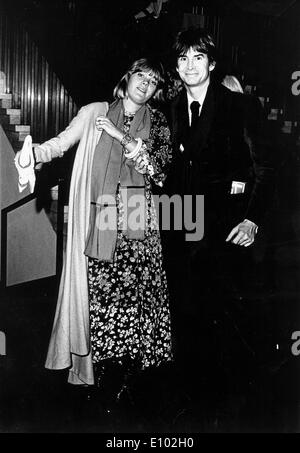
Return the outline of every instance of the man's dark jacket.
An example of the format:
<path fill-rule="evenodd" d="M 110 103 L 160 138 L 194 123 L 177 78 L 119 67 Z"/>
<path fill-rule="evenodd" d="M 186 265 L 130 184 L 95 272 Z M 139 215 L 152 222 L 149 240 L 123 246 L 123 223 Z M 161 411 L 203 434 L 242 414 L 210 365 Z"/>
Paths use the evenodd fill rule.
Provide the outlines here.
<path fill-rule="evenodd" d="M 172 103 L 170 118 L 174 147 L 174 158 L 172 168 L 167 181 L 167 186 L 169 194 L 199 194 L 208 195 L 210 206 L 205 207 L 213 211 L 215 203 L 231 202 L 235 196 L 244 199 L 244 210 L 241 214 L 240 222 L 246 218 L 259 225 L 269 204 L 272 193 L 274 170 L 269 149 L 263 139 L 263 128 L 264 122 L 262 110 L 259 101 L 249 96 L 232 92 L 220 84 L 211 82 L 197 124 L 192 133 L 189 126 L 186 90 L 182 91 Z M 243 195 L 230 195 L 232 181 L 246 182 L 246 189 Z"/>

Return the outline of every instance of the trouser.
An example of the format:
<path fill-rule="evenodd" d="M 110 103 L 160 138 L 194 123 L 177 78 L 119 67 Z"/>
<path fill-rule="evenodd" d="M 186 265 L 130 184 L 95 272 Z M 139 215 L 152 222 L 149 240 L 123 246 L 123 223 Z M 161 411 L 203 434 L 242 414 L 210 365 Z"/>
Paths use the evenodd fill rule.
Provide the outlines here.
<path fill-rule="evenodd" d="M 239 298 L 239 285 L 240 269 L 248 259 L 248 250 L 225 241 L 232 228 L 243 219 L 236 205 L 232 206 L 225 197 L 217 203 L 213 200 L 207 200 L 204 218 L 204 236 L 201 241 L 193 242 L 185 242 L 185 233 L 181 231 L 169 233 L 164 247 L 170 294 L 172 322 L 175 343 L 179 355 L 184 356 L 185 360 L 194 356 L 212 359 L 221 352 L 222 343 L 225 345 L 228 328 L 234 328 L 232 325 L 228 327 L 228 306 L 234 298 Z"/>

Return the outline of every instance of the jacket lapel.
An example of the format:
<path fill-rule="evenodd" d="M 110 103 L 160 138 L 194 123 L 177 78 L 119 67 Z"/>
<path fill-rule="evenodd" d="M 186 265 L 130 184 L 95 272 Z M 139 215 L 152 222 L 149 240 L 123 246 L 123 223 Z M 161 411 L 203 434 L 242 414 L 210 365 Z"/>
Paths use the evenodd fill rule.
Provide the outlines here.
<path fill-rule="evenodd" d="M 176 152 L 180 152 L 179 149 L 181 144 L 186 148 L 187 139 L 189 135 L 188 107 L 186 91 L 184 89 L 176 100 L 174 104 L 173 111 L 173 119 L 172 123 L 175 146 Z"/>
<path fill-rule="evenodd" d="M 212 84 L 210 84 L 203 104 L 199 118 L 192 134 L 189 125 L 187 95 L 185 89 L 176 100 L 173 107 L 173 121 L 172 119 L 175 147 L 176 151 L 180 153 L 179 149 L 182 145 L 187 158 L 191 154 L 199 154 L 202 150 L 206 142 L 211 129 L 215 111 L 215 102 L 216 104 L 215 93 Z"/>

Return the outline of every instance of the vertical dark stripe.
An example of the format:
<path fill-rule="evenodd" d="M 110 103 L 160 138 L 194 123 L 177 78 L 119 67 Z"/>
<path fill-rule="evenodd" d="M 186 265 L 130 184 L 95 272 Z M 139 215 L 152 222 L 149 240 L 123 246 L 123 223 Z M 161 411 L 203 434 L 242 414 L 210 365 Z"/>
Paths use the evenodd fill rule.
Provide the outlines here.
<path fill-rule="evenodd" d="M 0 68 L 6 77 L 7 92 L 13 93 L 13 103 L 12 108 L 21 108 L 21 120 L 22 124 L 30 125 L 34 142 L 41 142 L 56 134 L 68 124 L 77 111 L 77 107 L 73 102 L 68 93 L 61 84 L 56 75 L 50 68 L 46 60 L 40 55 L 39 50 L 30 38 L 23 25 L 18 23 L 13 17 L 8 19 L 6 15 L 2 13 L 0 4 Z"/>
<path fill-rule="evenodd" d="M 1 283 L 4 287 L 6 286 L 7 274 L 7 212 L 3 210 L 2 209 L 1 216 Z"/>

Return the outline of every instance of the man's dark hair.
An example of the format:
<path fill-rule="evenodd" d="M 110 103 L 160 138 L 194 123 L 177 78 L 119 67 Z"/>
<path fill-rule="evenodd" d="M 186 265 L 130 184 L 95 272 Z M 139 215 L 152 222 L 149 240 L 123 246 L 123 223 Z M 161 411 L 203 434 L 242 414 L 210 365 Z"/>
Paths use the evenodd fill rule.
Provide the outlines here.
<path fill-rule="evenodd" d="M 179 32 L 176 37 L 173 47 L 173 52 L 174 50 L 176 61 L 180 55 L 186 54 L 189 49 L 192 48 L 197 51 L 207 54 L 210 63 L 216 62 L 217 55 L 216 46 L 213 37 L 205 29 L 192 27 L 185 30 Z"/>

